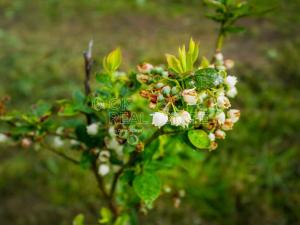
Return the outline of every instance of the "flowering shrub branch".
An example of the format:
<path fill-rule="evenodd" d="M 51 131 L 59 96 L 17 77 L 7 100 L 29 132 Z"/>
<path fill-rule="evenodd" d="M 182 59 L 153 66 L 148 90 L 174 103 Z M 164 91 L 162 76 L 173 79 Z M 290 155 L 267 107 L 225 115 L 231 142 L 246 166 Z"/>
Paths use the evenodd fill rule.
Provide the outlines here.
<path fill-rule="evenodd" d="M 165 150 L 161 146 L 171 141 L 172 136 L 184 141 L 185 145 L 197 150 L 206 149 L 211 151 L 217 149 L 217 139 L 225 139 L 227 131 L 231 130 L 240 117 L 240 110 L 231 108 L 230 99 L 237 95 L 237 78 L 228 72 L 233 66 L 233 61 L 224 58 L 221 52 L 224 40 L 227 34 L 243 30 L 233 25 L 237 19 L 251 14 L 251 8 L 246 2 L 223 0 L 205 0 L 204 2 L 215 9 L 215 13 L 208 16 L 221 24 L 213 59 L 209 61 L 205 56 L 199 63 L 200 46 L 191 38 L 188 47 L 183 46 L 178 49 L 178 56 L 166 54 L 167 66 L 154 66 L 148 63 L 144 63 L 137 66 L 137 71 L 125 73 L 119 71 L 122 59 L 121 49 L 117 48 L 103 59 L 103 70 L 94 73 L 92 51 L 93 41 L 90 42 L 87 51 L 83 53 L 85 74 L 84 87 L 84 94 L 80 92 L 75 92 L 71 100 L 63 99 L 51 104 L 44 102 L 38 102 L 28 113 L 14 112 L 7 112 L 4 99 L 0 104 L 1 122 L 3 122 L 5 131 L 0 134 L 0 142 L 15 143 L 23 148 L 46 149 L 63 158 L 73 163 L 91 171 L 94 175 L 106 205 L 101 208 L 99 223 L 119 225 L 136 224 L 137 212 L 146 212 L 152 208 L 154 202 L 162 192 L 162 182 L 156 172 L 167 166 L 168 154 L 160 153 Z M 78 225 L 84 224 L 84 216 L 80 214 L 74 219 L 73 224 Z M 184 191 L 178 191 L 174 204 L 177 208 L 180 203 L 179 199 L 184 196 Z M 97 82 L 97 88 L 92 91 L 90 83 L 94 77 Z M 63 150 L 68 148 L 74 150 L 75 154 L 71 156 Z"/>

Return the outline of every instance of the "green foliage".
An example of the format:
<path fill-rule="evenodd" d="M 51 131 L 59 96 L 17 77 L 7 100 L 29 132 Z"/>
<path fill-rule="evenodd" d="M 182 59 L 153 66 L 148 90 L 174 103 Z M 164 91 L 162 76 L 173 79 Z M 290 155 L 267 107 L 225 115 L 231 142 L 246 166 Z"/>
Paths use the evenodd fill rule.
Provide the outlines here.
<path fill-rule="evenodd" d="M 82 214 L 78 214 L 74 219 L 72 225 L 84 225 L 84 215 Z"/>
<path fill-rule="evenodd" d="M 101 207 L 100 214 L 100 218 L 98 222 L 101 224 L 109 224 L 112 220 L 113 216 L 111 212 L 108 208 L 104 207 L 102 209 Z"/>
<path fill-rule="evenodd" d="M 208 149 L 210 146 L 210 138 L 209 140 L 208 135 L 205 131 L 201 130 L 190 130 L 188 133 L 188 138 L 191 143 L 197 148 L 202 149 Z"/>
<path fill-rule="evenodd" d="M 164 184 L 168 184 L 173 189 L 170 194 L 163 193 L 163 200 L 156 203 L 160 206 L 155 213 L 142 218 L 142 224 L 157 224 L 157 219 L 174 218 L 170 223 L 190 224 L 200 216 L 204 224 L 264 223 L 297 224 L 299 217 L 297 211 L 299 196 L 295 191 L 298 187 L 297 177 L 298 141 L 297 137 L 299 104 L 297 100 L 299 96 L 296 86 L 299 75 L 297 64 L 298 54 L 298 46 L 283 37 L 298 36 L 289 32 L 288 25 L 296 29 L 297 17 L 281 16 L 297 9 L 297 3 L 283 4 L 283 9 L 266 23 L 260 23 L 248 33 L 247 40 L 241 37 L 245 44 L 231 45 L 230 50 L 231 54 L 240 59 L 236 72 L 242 71 L 240 90 L 242 98 L 238 98 L 234 104 L 243 107 L 242 123 L 238 127 L 236 132 L 230 134 L 226 142 L 220 142 L 220 151 L 209 153 L 202 151 L 191 151 L 196 148 L 188 145 L 183 135 L 162 136 L 150 146 L 144 146 L 144 150 L 132 166 L 123 173 L 124 187 L 117 187 L 118 203 L 122 202 L 120 209 L 128 212 L 127 216 L 131 216 L 131 210 L 140 203 L 131 187 L 135 176 L 143 167 L 152 171 L 159 170 Z M 87 111 L 92 117 L 92 121 L 106 121 L 106 110 L 95 111 L 89 107 L 91 98 L 83 99 L 82 93 L 74 94 L 72 100 L 48 105 L 34 107 L 32 112 L 27 105 L 38 98 L 43 98 L 48 103 L 52 98 L 71 95 L 82 70 L 79 65 L 82 46 L 77 44 L 88 36 L 84 36 L 92 21 L 100 21 L 96 14 L 103 16 L 103 7 L 95 5 L 97 1 L 52 1 L 46 4 L 34 4 L 35 13 L 28 13 L 33 9 L 17 0 L 7 4 L 12 12 L 6 13 L 7 6 L 1 7 L 14 26 L 1 33 L 2 51 L 1 82 L 0 94 L 13 93 L 13 104 L 23 104 L 27 108 L 25 113 L 9 113 L 1 117 L 8 122 L 15 122 L 19 126 L 10 129 L 11 137 L 17 141 L 34 133 L 38 135 L 31 136 L 38 146 L 40 138 L 49 133 L 55 134 L 58 127 L 62 126 L 66 128 L 60 135 L 64 139 L 69 136 L 78 140 L 75 131 L 77 126 L 82 125 L 82 137 L 86 136 L 83 114 Z M 34 151 L 22 151 L 17 156 L 10 146 L 1 150 L 0 182 L 4 223 L 25 224 L 48 224 L 63 223 L 71 217 L 66 208 L 74 209 L 70 213 L 80 210 L 85 211 L 90 222 L 96 207 L 105 203 L 102 197 L 95 197 L 98 190 L 86 189 L 95 185 L 94 180 L 89 178 L 87 169 L 82 172 L 67 164 L 53 158 L 44 151 L 38 154 Z M 181 22 L 174 29 L 170 23 L 166 23 L 163 15 L 171 15 L 170 11 L 178 7 L 178 21 L 190 21 L 184 25 L 186 29 L 192 29 L 193 36 L 199 36 L 203 33 L 192 27 L 201 25 L 207 30 L 209 25 L 201 18 L 185 11 L 188 7 L 193 8 L 190 12 L 195 12 L 195 1 L 185 5 L 184 1 L 158 1 L 145 1 L 146 10 L 136 16 L 134 10 L 129 11 L 131 16 L 124 15 L 131 21 L 142 19 L 147 35 L 147 19 L 154 7 L 158 22 L 152 21 L 150 27 L 160 29 L 159 25 L 170 26 L 171 29 L 161 29 L 158 36 L 163 37 L 163 43 L 152 35 L 145 36 L 145 43 L 152 44 L 151 50 L 146 52 L 140 51 L 144 46 L 137 42 L 133 51 L 127 53 L 132 61 L 148 58 L 161 62 L 157 54 L 187 37 L 179 32 Z M 48 41 L 49 31 L 53 31 L 48 23 L 44 24 L 39 13 L 47 12 L 42 7 L 48 7 L 48 11 L 55 9 L 56 18 L 80 18 L 89 22 L 82 25 L 75 19 L 76 29 L 84 31 L 81 36 L 69 38 L 66 34 L 73 34 L 71 30 L 64 30 L 68 23 L 59 20 L 59 30 L 73 48 L 65 47 L 61 40 L 57 40 L 60 44 L 56 46 L 56 39 Z M 94 85 L 102 101 L 107 96 L 130 96 L 133 92 L 131 84 L 135 82 L 135 75 L 126 74 L 127 80 L 119 79 L 114 83 L 106 72 L 98 77 L 100 82 Z M 127 40 L 120 40 L 111 34 L 107 39 L 106 32 L 112 34 L 119 21 L 117 12 L 113 17 L 111 28 L 97 24 L 101 28 L 101 42 L 104 48 L 109 48 L 112 41 L 122 41 L 122 46 L 136 41 L 133 36 Z M 94 161 L 92 154 L 83 156 L 81 147 L 72 147 L 67 144 L 61 151 L 70 155 L 82 162 L 86 160 L 88 169 Z M 21 202 L 25 188 L 26 203 L 32 194 L 30 190 L 35 190 L 31 212 L 17 209 L 23 205 L 11 207 L 13 202 Z M 176 189 L 186 188 L 187 197 L 182 200 L 182 206 L 174 211 L 170 200 L 178 196 Z M 106 131 L 98 136 L 83 138 L 79 145 L 85 146 L 93 142 L 109 136 Z M 120 166 L 137 150 L 133 146 L 126 148 L 123 163 L 113 154 L 114 161 Z M 143 101 L 134 96 L 134 104 L 129 107 L 149 113 Z M 44 29 L 37 24 L 27 24 L 30 16 L 38 18 Z M 43 157 L 51 159 L 59 165 L 55 170 L 51 163 L 43 163 Z M 287 21 L 277 28 L 269 24 L 276 20 Z M 124 25 L 130 34 L 136 32 L 136 26 Z M 239 48 L 248 49 L 247 57 L 240 57 Z M 202 60 L 200 68 L 207 68 L 210 64 L 209 60 Z M 235 25 L 230 27 L 227 33 L 241 30 Z M 39 32 L 30 31 L 26 33 L 27 28 L 38 27 Z M 112 173 L 104 177 L 106 183 L 112 180 Z M 268 59 L 261 55 L 257 55 L 256 50 L 260 52 L 266 51 Z M 140 141 L 151 133 L 145 129 Z M 246 41 L 254 35 L 255 47 L 251 48 L 253 42 Z M 102 142 L 96 141 L 94 147 L 104 146 Z M 125 37 L 122 27 L 118 36 Z M 278 41 L 282 45 L 280 49 L 276 47 Z M 62 49 L 63 55 L 57 51 L 52 49 Z M 122 7 L 133 4 L 127 1 Z M 38 211 L 34 211 L 35 202 L 38 206 Z M 92 214 L 84 208 L 92 208 Z M 284 31 L 285 35 L 274 35 Z M 49 215 L 46 219 L 38 215 Z M 263 1 L 271 5 L 273 1 Z M 207 39 L 212 39 L 209 31 Z M 48 146 L 52 144 L 50 135 Z M 208 50 L 204 44 L 203 52 Z M 267 49 L 271 43 L 273 49 Z M 28 173 L 32 178 L 28 182 Z M 74 17 L 78 11 L 80 16 Z M 257 1 L 258 7 L 262 1 Z M 85 7 L 85 13 L 80 14 Z"/>
<path fill-rule="evenodd" d="M 177 59 L 174 55 L 168 54 L 166 54 L 166 57 L 169 69 L 170 69 L 179 74 L 181 74 L 192 71 L 194 67 L 194 63 L 197 61 L 199 53 L 199 44 L 195 43 L 192 38 L 190 39 L 188 52 L 186 52 L 186 50 L 185 46 L 179 47 L 178 52 L 178 57 Z"/>
<path fill-rule="evenodd" d="M 153 202 L 153 201 L 157 199 L 160 193 L 161 187 L 161 182 L 157 175 L 153 173 L 147 172 L 145 170 L 145 172 L 135 177 L 134 181 L 133 182 L 133 186 L 135 191 L 138 195 L 146 204 L 146 205 L 151 206 Z"/>
<path fill-rule="evenodd" d="M 213 88 L 215 85 L 216 87 L 215 82 L 219 75 L 218 71 L 216 69 L 212 68 L 204 68 L 206 69 L 202 69 L 195 71 L 194 77 L 195 75 L 196 86 L 198 90 L 204 90 L 209 88 Z"/>
<path fill-rule="evenodd" d="M 120 48 L 117 48 L 111 52 L 105 57 L 103 59 L 103 67 L 107 73 L 111 73 L 116 71 L 119 67 L 121 64 L 122 57 Z"/>

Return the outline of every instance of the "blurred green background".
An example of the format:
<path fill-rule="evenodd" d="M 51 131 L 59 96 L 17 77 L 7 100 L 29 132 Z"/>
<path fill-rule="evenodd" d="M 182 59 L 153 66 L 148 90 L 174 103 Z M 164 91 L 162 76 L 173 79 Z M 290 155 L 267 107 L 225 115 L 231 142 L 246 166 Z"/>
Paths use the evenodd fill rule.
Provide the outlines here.
<path fill-rule="evenodd" d="M 142 224 L 160 225 L 257 224 L 271 225 L 300 224 L 300 91 L 299 87 L 300 83 L 300 0 L 257 0 L 252 2 L 259 8 L 274 8 L 273 12 L 264 16 L 240 21 L 249 29 L 244 33 L 230 38 L 225 42 L 224 55 L 236 61 L 236 68 L 231 72 L 239 78 L 239 94 L 233 103 L 234 107 L 242 109 L 242 117 L 239 123 L 215 152 L 209 153 L 199 152 L 199 160 L 187 166 L 191 171 L 176 179 L 185 184 L 187 195 L 182 201 L 182 206 L 175 210 L 170 199 L 161 198 L 156 204 L 156 209 L 150 212 L 148 216 L 142 218 Z M 147 61 L 158 63 L 164 62 L 164 52 L 174 53 L 178 45 L 187 42 L 191 36 L 200 42 L 201 54 L 211 57 L 217 30 L 217 25 L 205 18 L 205 11 L 200 0 L 31 0 L 0 0 L 0 96 L 8 95 L 12 97 L 10 108 L 25 110 L 39 99 L 52 100 L 71 96 L 74 90 L 81 88 L 83 78 L 82 53 L 90 39 L 94 40 L 94 54 L 98 60 L 115 46 L 120 46 L 126 59 L 122 68 L 127 69 L 140 62 Z M 78 168 L 48 153 L 0 147 L 0 224 L 29 225 L 70 224 L 74 215 L 82 211 L 87 215 L 88 221 L 93 221 L 102 203 L 94 180 L 87 171 Z"/>

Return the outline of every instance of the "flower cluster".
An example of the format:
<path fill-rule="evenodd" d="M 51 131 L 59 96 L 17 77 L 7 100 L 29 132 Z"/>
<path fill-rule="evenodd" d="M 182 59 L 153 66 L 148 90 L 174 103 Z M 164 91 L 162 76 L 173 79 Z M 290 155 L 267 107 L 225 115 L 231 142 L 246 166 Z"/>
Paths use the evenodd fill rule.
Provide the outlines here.
<path fill-rule="evenodd" d="M 224 60 L 222 53 L 217 53 L 211 63 L 208 60 L 204 59 L 199 67 L 185 70 L 183 66 L 186 64 L 185 59 L 192 50 L 185 54 L 185 47 L 179 50 L 180 57 L 174 61 L 183 67 L 177 69 L 168 59 L 168 68 L 167 70 L 162 67 L 156 67 L 147 63 L 138 66 L 137 79 L 146 86 L 139 94 L 150 101 L 149 106 L 154 111 L 152 115 L 152 124 L 157 127 L 161 128 L 166 125 L 170 125 L 175 128 L 178 127 L 182 129 L 202 129 L 206 131 L 211 142 L 210 150 L 217 148 L 216 138 L 225 139 L 225 131 L 231 130 L 235 122 L 237 122 L 240 116 L 240 111 L 236 109 L 230 109 L 231 105 L 229 98 L 234 98 L 237 94 L 237 77 L 227 74 L 226 70 L 232 68 L 234 62 L 230 60 Z M 190 48 L 194 45 L 190 43 Z"/>

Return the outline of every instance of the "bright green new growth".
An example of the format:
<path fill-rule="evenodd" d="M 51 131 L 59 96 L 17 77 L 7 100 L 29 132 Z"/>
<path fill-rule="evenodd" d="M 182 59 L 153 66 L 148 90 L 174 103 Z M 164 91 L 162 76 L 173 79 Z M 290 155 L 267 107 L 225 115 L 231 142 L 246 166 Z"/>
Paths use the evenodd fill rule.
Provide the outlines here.
<path fill-rule="evenodd" d="M 191 38 L 189 43 L 189 47 L 188 52 L 186 52 L 186 48 L 184 45 L 180 48 L 179 46 L 178 53 L 178 57 L 177 59 L 174 55 L 168 54 L 166 54 L 166 57 L 169 69 L 170 69 L 179 74 L 181 74 L 192 71 L 194 67 L 194 65 L 198 58 L 199 52 L 199 44 L 194 42 L 192 38 Z"/>
<path fill-rule="evenodd" d="M 103 59 L 103 67 L 107 73 L 111 73 L 116 71 L 119 67 L 121 65 L 122 57 L 120 48 L 117 48 L 111 52 L 105 57 Z"/>
<path fill-rule="evenodd" d="M 201 149 L 205 149 L 209 148 L 210 144 L 210 141 L 208 137 L 207 133 L 202 130 L 191 130 L 188 132 L 188 136 L 189 140 L 196 148 Z"/>

